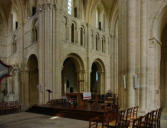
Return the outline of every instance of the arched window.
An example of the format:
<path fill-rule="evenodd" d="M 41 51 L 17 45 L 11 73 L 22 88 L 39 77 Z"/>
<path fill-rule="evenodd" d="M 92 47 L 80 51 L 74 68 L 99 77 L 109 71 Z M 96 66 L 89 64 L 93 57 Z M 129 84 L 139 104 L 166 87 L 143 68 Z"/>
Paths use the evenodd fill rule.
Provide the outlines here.
<path fill-rule="evenodd" d="M 13 22 L 13 31 L 16 31 L 18 28 L 18 24 L 17 15 L 15 11 L 12 12 L 12 16 L 13 20 L 12 18 Z"/>
<path fill-rule="evenodd" d="M 96 34 L 96 50 L 98 50 L 98 48 L 99 36 L 100 35 Z"/>
<path fill-rule="evenodd" d="M 73 0 L 68 0 L 68 14 L 72 15 L 72 8 Z"/>
<path fill-rule="evenodd" d="M 105 53 L 105 37 L 103 37 L 102 40 L 102 52 Z"/>
<path fill-rule="evenodd" d="M 38 19 L 37 19 L 35 20 L 34 21 L 32 31 L 32 33 L 33 35 L 32 34 L 33 42 L 37 42 L 38 40 Z"/>
<path fill-rule="evenodd" d="M 37 11 L 37 0 L 28 0 L 27 3 L 27 10 L 28 8 L 27 13 L 28 15 L 26 16 L 30 17 L 35 15 Z"/>
<path fill-rule="evenodd" d="M 100 30 L 104 31 L 104 8 L 102 4 L 98 4 L 100 5 L 97 5 L 96 10 L 96 27 Z"/>
<path fill-rule="evenodd" d="M 80 29 L 80 43 L 82 47 L 84 44 L 84 28 L 82 26 Z"/>
<path fill-rule="evenodd" d="M 74 23 L 72 23 L 71 28 L 71 42 L 74 43 L 74 37 L 75 31 L 75 27 Z"/>
<path fill-rule="evenodd" d="M 82 15 L 83 4 L 83 0 L 68 0 L 67 5 L 67 10 L 68 14 L 69 14 L 77 18 L 81 17 Z"/>

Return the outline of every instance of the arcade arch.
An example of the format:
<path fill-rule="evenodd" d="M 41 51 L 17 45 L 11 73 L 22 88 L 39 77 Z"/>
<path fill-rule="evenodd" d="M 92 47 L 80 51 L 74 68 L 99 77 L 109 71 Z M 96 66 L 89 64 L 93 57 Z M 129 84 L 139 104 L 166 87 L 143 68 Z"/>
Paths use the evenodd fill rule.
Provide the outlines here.
<path fill-rule="evenodd" d="M 103 62 L 99 60 L 95 60 L 92 65 L 91 69 L 90 80 L 90 90 L 92 94 L 101 94 L 105 93 L 105 68 L 103 63 L 101 63 Z"/>
<path fill-rule="evenodd" d="M 29 98 L 28 96 L 29 100 L 29 105 L 31 105 L 38 104 L 39 102 L 39 92 L 38 88 L 39 78 L 38 61 L 37 57 L 35 55 L 31 55 L 28 60 L 27 66 L 28 68 L 28 80 L 29 86 L 28 84 L 29 92 Z"/>
<path fill-rule="evenodd" d="M 63 64 L 63 68 L 61 76 L 62 76 L 62 95 L 65 95 L 67 93 L 79 92 L 83 92 L 84 90 L 84 80 L 85 82 L 84 75 L 85 75 L 83 62 L 79 56 L 75 54 L 70 54 L 65 60 Z"/>

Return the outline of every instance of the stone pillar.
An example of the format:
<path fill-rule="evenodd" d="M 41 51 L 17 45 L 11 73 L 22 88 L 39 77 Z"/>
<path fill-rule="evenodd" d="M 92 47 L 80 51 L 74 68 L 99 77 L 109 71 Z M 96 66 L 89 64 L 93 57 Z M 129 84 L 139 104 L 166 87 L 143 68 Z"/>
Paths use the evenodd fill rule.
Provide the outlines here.
<path fill-rule="evenodd" d="M 44 54 L 45 50 L 44 49 L 45 47 L 44 46 L 45 40 L 44 42 L 45 36 L 45 27 L 44 29 L 45 25 L 45 19 L 44 14 L 45 16 L 44 7 L 43 5 L 40 5 L 40 9 L 43 11 L 39 12 L 39 47 L 38 45 L 39 49 L 39 65 L 38 63 L 39 67 L 39 86 L 40 84 L 42 90 L 43 87 L 43 92 L 41 91 L 41 93 L 39 95 L 39 103 L 44 104 L 45 102 L 45 92 L 44 94 L 45 89 L 44 84 L 45 84 L 45 80 L 44 71 L 45 73 L 44 68 L 45 70 L 44 66 L 45 64 L 44 59 L 45 61 Z"/>
<path fill-rule="evenodd" d="M 79 88 L 80 89 L 79 92 L 84 92 L 85 90 L 84 85 L 85 81 L 84 76 L 85 72 L 81 70 L 82 71 L 80 71 L 76 74 L 78 74 L 78 81 L 77 79 Z"/>
<path fill-rule="evenodd" d="M 144 0 L 142 0 L 141 3 L 141 15 L 142 13 L 141 22 L 141 60 L 140 77 L 140 98 L 139 105 L 142 112 L 145 112 L 146 110 L 146 104 L 147 100 L 146 97 L 147 95 L 146 96 L 147 91 L 146 93 L 147 85 L 147 49 L 148 45 L 147 47 L 148 42 L 147 37 L 148 37 L 147 32 L 148 34 L 147 27 L 147 20 L 148 1 Z"/>
<path fill-rule="evenodd" d="M 128 0 L 128 75 L 127 73 L 128 77 L 127 86 L 128 92 L 127 96 L 127 100 L 128 106 L 127 107 L 135 106 L 135 98 L 134 81 L 134 77 L 136 69 L 136 51 L 137 35 L 137 21 L 136 23 L 137 19 L 137 5 L 138 7 L 137 2 L 139 0 Z"/>
<path fill-rule="evenodd" d="M 149 66 L 148 71 L 148 79 L 147 96 L 147 110 L 150 111 L 150 110 L 158 108 L 160 105 L 160 64 L 161 48 L 161 44 L 157 39 L 153 38 L 151 40 L 150 38 L 149 47 L 149 59 L 148 68 Z"/>
<path fill-rule="evenodd" d="M 22 89 L 23 93 L 22 91 L 24 98 L 23 102 L 24 104 L 24 105 L 28 106 L 29 104 L 29 73 L 28 69 L 25 69 L 24 74 L 24 79 L 22 80 L 24 80 L 23 84 L 24 82 L 23 86 L 24 84 L 23 91 Z"/>
<path fill-rule="evenodd" d="M 80 34 L 78 33 L 80 33 L 77 22 L 75 25 L 74 36 L 74 43 L 80 46 L 80 39 L 79 41 L 80 37 Z"/>
<path fill-rule="evenodd" d="M 17 68 L 14 72 L 14 100 L 19 101 L 19 72 Z"/>
<path fill-rule="evenodd" d="M 156 77 L 155 82 L 155 88 L 154 92 L 155 96 L 154 94 L 155 102 L 154 100 L 155 104 L 154 109 L 161 107 L 160 106 L 160 69 L 161 55 L 161 45 L 162 43 L 158 41 L 156 44 L 156 51 L 155 49 L 156 53 L 156 54 L 155 58 L 156 56 L 155 63 L 155 79 Z"/>
<path fill-rule="evenodd" d="M 42 10 L 39 15 L 39 27 L 40 31 L 39 36 L 39 84 L 43 89 L 40 94 L 40 103 L 46 103 L 48 100 L 48 94 L 46 90 L 49 89 L 53 91 L 54 86 L 56 86 L 53 83 L 53 63 L 53 51 L 56 49 L 53 49 L 53 28 L 55 29 L 55 27 L 53 27 L 53 10 L 53 5 L 49 3 L 44 3 L 46 4 L 41 5 Z M 51 95 L 51 100 L 53 97 L 53 95 Z"/>
<path fill-rule="evenodd" d="M 62 41 L 62 36 L 64 33 L 64 32 L 61 28 L 62 14 L 63 14 L 61 10 L 61 6 L 54 5 L 56 6 L 54 6 L 53 15 L 53 29 L 54 27 L 53 32 L 53 50 L 54 48 L 53 53 L 53 77 L 54 93 L 54 98 L 61 98 L 62 83 L 61 76 L 62 67 L 61 58 L 63 54 L 61 49 Z M 70 41 L 71 43 L 71 39 L 70 37 Z"/>
<path fill-rule="evenodd" d="M 105 73 L 103 72 L 98 72 L 99 77 L 99 81 L 100 81 L 98 86 L 100 86 L 100 94 L 105 94 Z"/>
<path fill-rule="evenodd" d="M 71 40 L 70 35 L 70 31 L 71 29 L 68 18 L 67 20 L 66 29 L 66 42 L 70 42 L 71 41 L 70 38 Z"/>

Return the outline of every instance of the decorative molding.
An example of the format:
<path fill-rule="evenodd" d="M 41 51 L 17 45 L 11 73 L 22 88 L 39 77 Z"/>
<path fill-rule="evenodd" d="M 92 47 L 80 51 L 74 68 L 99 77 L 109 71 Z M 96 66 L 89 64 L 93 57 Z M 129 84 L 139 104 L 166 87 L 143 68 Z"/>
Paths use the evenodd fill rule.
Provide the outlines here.
<path fill-rule="evenodd" d="M 161 46 L 162 46 L 162 42 L 157 39 L 154 37 L 150 39 L 148 40 L 150 40 L 149 47 L 151 48 L 155 47 L 155 44 L 157 44 Z"/>

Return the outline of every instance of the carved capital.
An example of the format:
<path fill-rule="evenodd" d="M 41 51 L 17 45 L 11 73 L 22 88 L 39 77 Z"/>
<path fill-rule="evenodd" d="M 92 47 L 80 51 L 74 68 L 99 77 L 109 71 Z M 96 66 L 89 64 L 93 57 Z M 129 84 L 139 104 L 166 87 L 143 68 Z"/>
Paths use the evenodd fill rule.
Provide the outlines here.
<path fill-rule="evenodd" d="M 162 42 L 157 39 L 154 37 L 150 39 L 149 46 L 150 48 L 154 48 L 157 44 L 158 45 L 162 46 Z"/>

